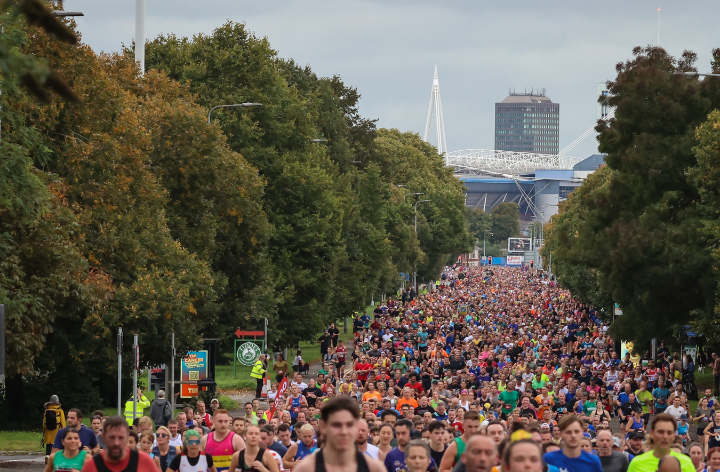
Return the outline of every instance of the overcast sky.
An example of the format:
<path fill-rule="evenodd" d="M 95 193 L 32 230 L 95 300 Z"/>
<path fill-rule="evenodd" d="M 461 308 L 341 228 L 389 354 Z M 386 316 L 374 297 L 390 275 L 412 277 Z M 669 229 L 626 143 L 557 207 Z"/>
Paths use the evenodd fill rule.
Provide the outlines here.
<path fill-rule="evenodd" d="M 658 7 L 662 7 L 660 44 L 677 57 L 685 48 L 699 53 L 698 70 L 708 72 L 712 48 L 720 46 L 720 0 L 677 1 L 660 3 L 643 0 L 565 1 L 397 0 L 146 0 L 146 37 L 150 39 L 164 32 L 184 36 L 210 32 L 228 20 L 243 22 L 260 37 L 266 36 L 279 55 L 310 66 L 320 76 L 340 75 L 346 84 L 357 87 L 362 95 L 361 111 L 364 116 L 379 119 L 379 126 L 424 133 L 434 65 L 438 67 L 448 148 L 452 150 L 494 148 L 494 103 L 506 98 L 509 89 L 545 88 L 549 97 L 560 105 L 560 149 L 594 125 L 596 84 L 614 78 L 616 62 L 630 59 L 632 47 L 657 42 Z M 134 40 L 135 0 L 64 0 L 64 10 L 83 11 L 86 16 L 76 21 L 84 41 L 97 51 L 117 51 Z M 592 136 L 569 154 L 576 157 L 586 157 L 596 151 L 597 144 Z"/>

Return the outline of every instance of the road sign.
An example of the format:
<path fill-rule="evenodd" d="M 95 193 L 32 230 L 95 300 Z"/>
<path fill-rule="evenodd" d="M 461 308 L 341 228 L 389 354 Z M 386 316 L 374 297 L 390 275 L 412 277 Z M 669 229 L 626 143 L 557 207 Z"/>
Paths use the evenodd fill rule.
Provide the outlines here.
<path fill-rule="evenodd" d="M 237 358 L 240 363 L 246 366 L 252 366 L 257 360 L 261 354 L 261 350 L 259 346 L 254 342 L 247 342 L 242 344 L 237 348 L 236 353 Z"/>

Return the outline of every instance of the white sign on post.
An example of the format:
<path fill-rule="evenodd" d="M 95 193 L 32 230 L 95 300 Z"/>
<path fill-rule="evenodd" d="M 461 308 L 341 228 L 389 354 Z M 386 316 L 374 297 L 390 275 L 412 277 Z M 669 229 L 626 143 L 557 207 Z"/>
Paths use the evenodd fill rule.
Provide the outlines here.
<path fill-rule="evenodd" d="M 507 256 L 507 265 L 521 265 L 524 261 L 524 256 Z"/>

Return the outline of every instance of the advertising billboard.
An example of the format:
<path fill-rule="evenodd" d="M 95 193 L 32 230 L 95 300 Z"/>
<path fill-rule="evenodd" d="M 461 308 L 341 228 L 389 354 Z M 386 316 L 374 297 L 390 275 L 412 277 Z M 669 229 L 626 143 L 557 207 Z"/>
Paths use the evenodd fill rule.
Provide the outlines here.
<path fill-rule="evenodd" d="M 182 359 L 181 364 L 181 378 L 182 382 L 196 382 L 207 378 L 208 368 L 208 351 L 192 351 L 187 353 L 187 356 Z M 181 398 L 188 398 L 198 396 L 198 384 L 187 384 L 183 383 L 181 386 Z"/>
<path fill-rule="evenodd" d="M 507 256 L 507 265 L 522 265 L 524 261 L 524 256 Z"/>
<path fill-rule="evenodd" d="M 521 254 L 525 252 L 531 250 L 531 242 L 530 238 L 508 238 L 508 254 Z"/>

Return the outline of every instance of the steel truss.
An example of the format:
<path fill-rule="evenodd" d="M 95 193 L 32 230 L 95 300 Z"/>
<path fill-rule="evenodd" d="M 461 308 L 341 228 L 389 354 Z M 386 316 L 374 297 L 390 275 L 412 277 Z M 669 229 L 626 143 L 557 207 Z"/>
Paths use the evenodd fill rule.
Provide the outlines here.
<path fill-rule="evenodd" d="M 539 169 L 544 170 L 563 170 L 572 169 L 574 165 L 583 159 L 566 156 L 496 150 L 479 150 L 464 150 L 447 153 L 445 159 L 446 166 L 455 167 L 462 171 L 475 171 L 482 173 L 489 171 L 516 175 L 535 171 Z"/>

